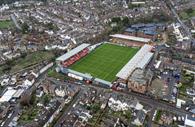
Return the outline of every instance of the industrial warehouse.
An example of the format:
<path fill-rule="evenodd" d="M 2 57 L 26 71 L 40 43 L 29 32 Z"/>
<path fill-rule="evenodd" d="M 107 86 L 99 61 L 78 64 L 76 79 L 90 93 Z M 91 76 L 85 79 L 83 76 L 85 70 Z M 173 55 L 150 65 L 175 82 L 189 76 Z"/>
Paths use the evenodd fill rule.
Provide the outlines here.
<path fill-rule="evenodd" d="M 149 63 L 153 56 L 153 54 L 151 51 L 154 47 L 145 43 L 141 48 L 135 47 L 122 46 L 118 44 L 114 43 L 105 42 L 94 45 L 86 44 L 87 43 L 82 44 L 56 59 L 56 62 L 58 66 L 58 70 L 72 78 L 82 81 L 86 81 L 87 83 L 91 82 L 95 84 L 104 86 L 110 88 L 114 87 L 114 83 L 122 84 L 126 84 L 127 87 L 132 90 L 143 93 L 145 92 L 147 87 L 144 87 L 149 83 L 147 79 L 140 80 L 141 82 L 136 82 L 136 78 L 142 75 L 143 78 L 147 77 L 144 73 L 145 68 Z M 151 77 L 152 75 L 148 76 Z M 138 38 L 133 38 L 136 39 Z"/>

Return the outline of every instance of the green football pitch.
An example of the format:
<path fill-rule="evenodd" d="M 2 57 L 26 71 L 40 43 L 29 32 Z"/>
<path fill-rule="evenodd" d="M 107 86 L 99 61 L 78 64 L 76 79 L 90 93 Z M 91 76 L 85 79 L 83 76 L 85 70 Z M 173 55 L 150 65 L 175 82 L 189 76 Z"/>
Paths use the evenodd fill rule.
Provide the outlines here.
<path fill-rule="evenodd" d="M 78 61 L 70 67 L 70 69 L 83 73 L 91 74 L 94 78 L 95 77 L 108 81 L 112 82 L 111 81 L 115 80 L 116 76 L 116 75 L 131 58 L 136 54 L 139 49 L 137 48 L 132 48 L 128 47 L 120 46 L 115 45 L 106 43 L 106 44 L 101 45 L 101 46 L 94 50 L 85 57 Z"/>

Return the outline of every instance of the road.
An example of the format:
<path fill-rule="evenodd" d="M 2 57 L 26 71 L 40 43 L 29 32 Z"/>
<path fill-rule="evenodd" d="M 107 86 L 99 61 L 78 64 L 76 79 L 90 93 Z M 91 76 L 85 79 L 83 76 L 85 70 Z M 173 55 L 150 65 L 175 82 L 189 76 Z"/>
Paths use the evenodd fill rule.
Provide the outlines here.
<path fill-rule="evenodd" d="M 154 107 L 160 109 L 164 109 L 171 112 L 175 113 L 179 115 L 185 116 L 187 114 L 192 115 L 192 113 L 185 111 L 187 110 L 176 108 L 175 105 L 171 104 L 167 102 L 155 99 L 153 99 L 145 95 L 140 94 L 132 92 L 119 92 L 115 91 L 115 92 L 120 93 L 125 95 L 129 95 L 134 97 L 138 99 L 139 101 L 149 105 L 152 107 Z"/>
<path fill-rule="evenodd" d="M 180 116 L 184 116 L 185 117 L 188 113 L 188 115 L 192 115 L 193 114 L 183 109 L 176 108 L 175 105 L 171 104 L 167 102 L 155 99 L 153 99 L 145 95 L 144 95 L 137 93 L 132 92 L 128 92 L 112 91 L 116 93 L 123 94 L 125 96 L 129 96 L 137 98 L 139 101 L 150 106 L 152 110 L 151 111 L 149 114 L 150 116 L 148 123 L 148 127 L 152 127 L 152 117 L 154 113 L 154 112 L 156 109 L 160 109 L 171 112 Z M 97 88 L 97 86 L 87 86 L 89 87 L 93 87 Z"/>
<path fill-rule="evenodd" d="M 79 98 L 82 93 L 83 95 L 83 91 L 81 89 L 79 92 L 73 99 L 66 109 L 63 113 L 63 115 L 62 115 L 54 126 L 55 127 L 60 127 L 62 122 L 64 121 L 64 119 L 71 110 L 73 106 L 77 101 Z"/>
<path fill-rule="evenodd" d="M 152 119 L 153 121 L 153 116 L 155 112 L 155 110 L 158 108 L 153 107 L 150 112 L 149 115 L 149 120 L 147 121 L 147 125 L 148 127 L 152 127 L 152 121 L 153 123 Z"/>
<path fill-rule="evenodd" d="M 82 95 L 84 90 L 82 90 L 83 88 L 82 86 L 81 89 L 77 95 L 75 96 L 66 109 L 63 113 L 63 114 L 59 119 L 54 126 L 55 127 L 60 127 L 62 122 L 64 121 L 64 119 L 70 111 L 73 106 L 77 101 L 79 99 L 80 95 Z M 48 80 L 49 80 L 55 84 L 58 85 L 67 85 L 67 83 L 59 81 L 53 78 L 48 78 Z M 74 85 L 72 84 L 71 84 L 69 85 Z"/>
<path fill-rule="evenodd" d="M 137 98 L 139 101 L 144 103 L 152 107 L 159 109 L 166 109 L 164 110 L 169 111 L 175 113 L 179 115 L 184 116 L 187 114 L 192 115 L 192 113 L 187 111 L 183 109 L 177 108 L 176 109 L 175 104 L 171 104 L 162 100 L 154 99 L 143 94 L 135 93 L 136 92 L 120 91 L 113 91 L 114 93 L 118 93 L 123 95 L 130 96 Z M 99 87 L 91 85 L 92 86 L 86 85 L 88 87 L 98 88 L 102 88 L 103 87 Z"/>
<path fill-rule="evenodd" d="M 17 104 L 11 105 L 14 106 L 13 111 L 13 113 L 10 118 L 7 118 L 4 124 L 5 127 L 9 127 L 8 126 L 15 116 L 17 116 L 20 111 L 21 111 L 20 108 L 20 104 L 19 100 L 15 103 Z M 45 78 L 45 74 L 43 74 L 39 76 L 36 80 L 35 84 L 32 86 L 36 86 L 34 87 L 32 87 L 27 90 L 31 91 L 33 90 L 33 88 L 37 88 L 40 84 Z"/>
<path fill-rule="evenodd" d="M 114 93 L 119 94 L 126 96 L 129 96 L 137 98 L 139 101 L 150 106 L 153 110 L 152 109 L 153 113 L 155 109 L 166 109 L 164 110 L 169 111 L 177 114 L 181 116 L 185 116 L 187 114 L 192 115 L 192 113 L 185 111 L 187 110 L 176 108 L 175 105 L 171 104 L 167 102 L 155 99 L 153 99 L 145 95 L 144 95 L 137 93 L 125 91 L 113 91 Z M 80 91 L 74 98 L 68 106 L 64 113 L 63 114 L 57 122 L 54 127 L 60 127 L 60 125 L 64 119 L 70 111 L 71 109 L 78 99 L 83 92 L 82 88 L 83 89 L 85 89 L 87 87 L 92 87 L 97 89 L 100 88 L 102 89 L 102 87 L 98 86 L 90 85 L 92 86 L 87 85 L 83 85 L 85 86 L 82 86 Z M 15 105 L 14 110 L 14 112 L 10 118 L 11 119 L 7 119 L 4 125 L 6 126 L 10 125 L 9 124 L 16 115 L 17 117 L 17 115 L 20 110 L 19 105 Z M 36 87 L 38 87 L 41 82 L 45 79 L 45 75 L 41 75 L 37 80 L 35 84 Z M 64 82 L 58 81 L 53 79 L 51 80 L 57 84 L 59 83 L 61 84 L 65 84 Z M 149 122 L 150 124 L 151 122 L 151 118 Z M 34 87 L 30 88 L 31 89 Z M 151 114 L 152 116 L 152 113 Z"/>
<path fill-rule="evenodd" d="M 133 92 L 123 91 L 113 91 L 114 93 L 119 94 L 126 96 L 129 96 L 137 98 L 139 101 L 150 106 L 152 109 L 151 114 L 150 112 L 150 116 L 152 116 L 155 110 L 158 109 L 163 109 L 167 111 L 169 111 L 176 114 L 180 116 L 186 116 L 186 114 L 191 115 L 193 114 L 183 109 L 177 108 L 176 109 L 175 104 L 171 104 L 167 102 L 161 100 L 153 99 L 150 97 L 146 96 L 146 95 Z M 78 98 L 78 95 L 72 102 L 64 113 L 62 117 L 60 119 L 55 126 L 56 127 L 61 127 L 59 126 L 61 122 L 65 118 L 67 114 L 71 109 L 71 108 L 74 104 Z M 80 88 L 83 89 L 85 89 L 87 87 L 92 87 L 98 89 L 98 88 L 101 89 L 106 89 L 104 88 L 99 86 L 89 85 L 84 85 Z M 52 81 L 57 83 L 60 84 L 58 83 L 62 84 L 66 84 L 64 82 L 58 81 L 54 79 L 52 79 Z M 148 122 L 148 126 L 150 127 L 152 122 L 152 117 Z M 79 95 L 82 94 L 81 92 Z"/>
<path fill-rule="evenodd" d="M 6 118 L 6 120 L 4 124 L 5 127 L 9 127 L 8 126 L 11 122 L 15 116 L 17 116 L 20 111 L 20 105 L 19 104 L 15 105 L 15 106 L 13 110 L 13 113 L 10 118 Z"/>
<path fill-rule="evenodd" d="M 18 23 L 15 17 L 15 14 L 11 14 L 11 18 L 13 21 L 16 27 L 20 30 L 22 29 L 18 24 Z"/>
<path fill-rule="evenodd" d="M 180 18 L 176 11 L 175 12 L 174 3 L 172 0 L 165 0 L 165 2 L 167 6 L 171 11 L 173 15 L 176 19 L 181 25 L 184 30 L 185 34 L 190 38 L 190 42 L 191 41 L 195 39 L 193 38 L 190 30 L 183 22 Z"/>

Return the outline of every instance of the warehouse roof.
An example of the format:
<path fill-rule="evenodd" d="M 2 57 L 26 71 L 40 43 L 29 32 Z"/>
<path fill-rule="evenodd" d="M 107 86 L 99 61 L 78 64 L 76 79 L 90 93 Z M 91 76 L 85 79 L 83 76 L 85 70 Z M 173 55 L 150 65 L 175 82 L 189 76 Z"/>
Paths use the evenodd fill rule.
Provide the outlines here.
<path fill-rule="evenodd" d="M 8 88 L 7 90 L 0 99 L 0 102 L 8 102 L 13 96 L 15 93 L 17 91 L 11 88 Z"/>
<path fill-rule="evenodd" d="M 127 40 L 136 41 L 140 42 L 147 43 L 151 41 L 151 39 L 138 37 L 126 35 L 120 34 L 113 34 L 115 35 L 110 35 L 111 37 L 123 39 Z"/>
<path fill-rule="evenodd" d="M 151 59 L 153 55 L 154 54 L 150 52 L 152 48 L 152 46 L 145 44 L 137 53 L 122 69 L 118 72 L 116 76 L 122 79 L 127 80 L 127 79 L 136 68 L 139 68 L 144 69 L 147 64 L 148 64 Z"/>
<path fill-rule="evenodd" d="M 65 54 L 61 56 L 56 59 L 58 61 L 64 61 L 68 59 L 81 51 L 90 45 L 91 44 L 82 43 L 84 44 L 82 44 L 79 46 L 75 48 L 69 52 L 68 52 Z"/>
<path fill-rule="evenodd" d="M 80 76 L 84 78 L 88 78 L 86 79 L 91 80 L 93 77 L 92 76 L 88 74 L 80 73 L 80 72 L 69 69 L 68 68 L 68 72 L 74 74 L 78 76 Z"/>
<path fill-rule="evenodd" d="M 187 126 L 195 127 L 195 116 L 193 115 L 194 116 L 188 115 L 186 115 L 185 124 Z"/>
<path fill-rule="evenodd" d="M 19 98 L 22 94 L 24 91 L 24 89 L 19 89 L 14 93 L 13 97 L 15 98 Z"/>
<path fill-rule="evenodd" d="M 151 31 L 147 30 L 149 31 L 144 31 L 145 34 L 152 35 L 157 35 L 158 33 L 154 31 Z"/>
<path fill-rule="evenodd" d="M 144 27 L 146 25 L 142 23 L 139 24 L 135 24 L 130 26 L 133 28 L 137 28 Z"/>
<path fill-rule="evenodd" d="M 112 83 L 108 81 L 103 80 L 98 78 L 93 79 L 97 82 L 107 85 L 110 87 L 112 87 Z"/>
<path fill-rule="evenodd" d="M 131 32 L 136 32 L 136 30 L 131 28 L 128 28 L 124 31 L 126 32 L 133 33 Z"/>

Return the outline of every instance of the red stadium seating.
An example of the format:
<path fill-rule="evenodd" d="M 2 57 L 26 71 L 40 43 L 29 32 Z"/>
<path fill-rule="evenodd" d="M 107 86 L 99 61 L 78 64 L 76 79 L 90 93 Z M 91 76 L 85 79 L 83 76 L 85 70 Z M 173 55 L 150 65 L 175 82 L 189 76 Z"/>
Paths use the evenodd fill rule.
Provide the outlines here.
<path fill-rule="evenodd" d="M 67 67 L 71 65 L 80 59 L 88 54 L 89 50 L 90 49 L 86 48 L 84 49 L 78 53 L 71 57 L 67 60 L 61 63 L 63 66 L 63 67 Z"/>

